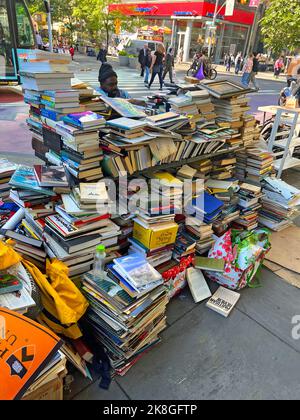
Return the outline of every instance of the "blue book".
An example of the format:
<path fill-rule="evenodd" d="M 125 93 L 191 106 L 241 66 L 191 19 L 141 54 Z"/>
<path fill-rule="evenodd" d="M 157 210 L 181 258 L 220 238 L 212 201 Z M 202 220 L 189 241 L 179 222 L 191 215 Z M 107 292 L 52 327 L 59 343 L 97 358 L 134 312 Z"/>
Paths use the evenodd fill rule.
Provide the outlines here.
<path fill-rule="evenodd" d="M 63 118 L 63 121 L 68 124 L 68 123 L 80 128 L 98 126 L 99 124 L 104 125 L 105 121 L 104 117 L 94 112 L 90 111 L 85 112 L 69 114 Z"/>
<path fill-rule="evenodd" d="M 119 118 L 112 120 L 108 121 L 107 124 L 109 126 L 124 130 L 134 130 L 136 129 L 145 127 L 145 122 L 143 121 L 137 121 L 130 118 L 122 117 L 123 118 Z"/>
<path fill-rule="evenodd" d="M 41 115 L 46 118 L 48 118 L 54 121 L 59 121 L 61 120 L 63 115 L 53 110 L 42 109 L 41 111 Z"/>
<path fill-rule="evenodd" d="M 204 192 L 204 193 L 197 197 L 192 200 L 192 205 L 195 209 L 196 211 L 198 210 L 202 212 L 206 215 L 211 215 L 215 214 L 219 210 L 220 210 L 224 203 L 220 200 L 216 198 L 212 195 L 207 193 L 208 192 Z"/>
<path fill-rule="evenodd" d="M 23 166 L 21 166 L 16 170 L 11 179 L 9 183 L 10 185 L 24 189 L 35 191 L 44 195 L 50 196 L 54 196 L 56 194 L 50 189 L 40 187 L 34 171 L 34 168 Z"/>

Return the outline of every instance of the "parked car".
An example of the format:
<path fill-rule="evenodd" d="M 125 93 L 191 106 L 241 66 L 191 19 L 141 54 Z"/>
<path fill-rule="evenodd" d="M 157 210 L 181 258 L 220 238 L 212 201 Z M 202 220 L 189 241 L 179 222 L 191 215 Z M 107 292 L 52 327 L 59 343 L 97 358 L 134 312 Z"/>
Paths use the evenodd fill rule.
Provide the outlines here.
<path fill-rule="evenodd" d="M 147 43 L 151 51 L 156 51 L 158 45 L 163 45 L 161 42 L 157 41 L 153 41 L 134 39 L 129 39 L 123 46 L 123 50 L 127 52 L 128 55 L 134 55 L 138 56 L 139 52 L 144 46 Z"/>

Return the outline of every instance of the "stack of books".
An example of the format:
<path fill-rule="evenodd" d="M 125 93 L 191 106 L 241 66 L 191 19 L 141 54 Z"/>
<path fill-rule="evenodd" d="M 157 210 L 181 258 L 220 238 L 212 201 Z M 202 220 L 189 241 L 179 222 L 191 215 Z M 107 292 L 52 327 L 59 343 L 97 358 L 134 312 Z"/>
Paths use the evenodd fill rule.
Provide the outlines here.
<path fill-rule="evenodd" d="M 293 223 L 293 218 L 296 217 L 300 202 L 300 191 L 296 188 L 279 179 L 268 177 L 264 179 L 262 188 L 263 196 L 261 200 L 262 207 L 259 213 L 259 224 L 269 228 L 275 231 L 279 231 L 285 229 Z"/>
<path fill-rule="evenodd" d="M 166 326 L 166 306 L 168 302 L 167 292 L 163 284 L 162 276 L 139 254 L 131 254 L 127 256 L 115 259 L 113 263 L 108 265 L 108 275 L 104 279 L 94 278 L 93 274 L 89 273 L 82 277 L 82 290 L 91 305 L 86 317 L 86 322 L 95 338 L 105 349 L 115 373 L 123 376 L 132 365 L 138 361 L 142 355 L 160 341 L 159 335 Z"/>
<path fill-rule="evenodd" d="M 185 95 L 191 98 L 192 104 L 194 104 L 197 106 L 198 112 L 201 117 L 201 121 L 204 122 L 214 122 L 217 116 L 215 112 L 215 108 L 210 96 L 208 92 L 204 90 L 192 90 L 194 91 L 190 91 Z"/>
<path fill-rule="evenodd" d="M 248 104 L 248 99 L 244 96 L 240 96 L 238 97 L 233 97 L 225 99 L 221 99 L 213 98 L 213 103 L 215 107 L 215 111 L 217 115 L 216 122 L 225 122 L 229 123 L 231 128 L 239 128 L 243 126 L 242 118 L 246 112 L 251 109 Z"/>
<path fill-rule="evenodd" d="M 255 229 L 258 225 L 258 213 L 261 207 L 260 200 L 262 196 L 261 187 L 256 186 L 251 184 L 242 183 L 238 192 L 239 200 L 238 204 L 240 208 L 240 214 L 239 218 L 235 221 L 234 225 L 247 230 L 251 230 Z"/>
<path fill-rule="evenodd" d="M 188 205 L 186 209 L 189 216 L 195 217 L 199 220 L 207 224 L 211 224 L 218 219 L 222 211 L 223 202 L 205 191 L 192 199 Z"/>
<path fill-rule="evenodd" d="M 260 185 L 261 181 L 265 178 L 274 173 L 273 163 L 274 161 L 273 153 L 261 151 L 260 149 L 253 147 L 255 148 L 248 148 L 242 152 L 238 152 L 236 156 L 237 157 L 236 172 L 235 174 L 237 178 L 243 181 L 245 180 L 256 185 Z"/>
<path fill-rule="evenodd" d="M 197 254 L 202 254 L 208 251 L 214 243 L 212 226 L 211 224 L 207 224 L 200 220 L 196 217 L 192 217 L 188 216 L 185 221 L 185 227 L 187 231 L 192 235 L 192 237 L 196 239 L 196 248 Z"/>
<path fill-rule="evenodd" d="M 256 130 L 257 122 L 254 116 L 249 114 L 245 114 L 242 119 L 243 121 L 243 125 L 241 129 L 241 138 L 244 147 L 248 147 L 252 146 L 257 137 Z"/>
<path fill-rule="evenodd" d="M 9 181 L 17 168 L 16 164 L 12 163 L 5 159 L 0 159 L 0 199 L 5 202 L 9 199 L 10 189 Z"/>
<path fill-rule="evenodd" d="M 236 158 L 237 157 L 228 155 L 228 156 L 221 158 L 217 158 L 212 160 L 212 169 L 210 173 L 210 178 L 214 179 L 215 180 L 225 180 L 229 178 L 232 178 L 234 174 L 236 163 Z"/>
<path fill-rule="evenodd" d="M 84 273 L 91 270 L 94 258 L 94 253 L 97 245 L 101 244 L 106 246 L 106 250 L 108 257 L 118 243 L 118 237 L 120 233 L 120 227 L 111 221 L 109 211 L 109 200 L 104 182 L 98 182 L 97 184 L 89 183 L 82 183 L 69 194 L 62 194 L 62 203 L 55 207 L 56 213 L 45 218 L 45 224 L 44 235 L 47 246 L 47 252 L 50 258 L 56 258 L 64 262 L 69 268 L 69 273 L 71 277 Z"/>

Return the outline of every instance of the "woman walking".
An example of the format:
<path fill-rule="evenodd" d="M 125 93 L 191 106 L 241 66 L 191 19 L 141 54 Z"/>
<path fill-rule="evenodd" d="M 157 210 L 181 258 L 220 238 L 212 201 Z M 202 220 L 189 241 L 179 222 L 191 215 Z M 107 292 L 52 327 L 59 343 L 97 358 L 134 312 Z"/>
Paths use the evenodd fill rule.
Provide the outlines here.
<path fill-rule="evenodd" d="M 284 60 L 283 56 L 282 56 L 278 58 L 275 63 L 274 68 L 274 74 L 275 78 L 279 79 L 278 78 L 280 73 L 284 67 Z"/>
<path fill-rule="evenodd" d="M 168 50 L 168 52 L 165 59 L 165 65 L 163 75 L 163 80 L 164 80 L 167 74 L 168 72 L 169 74 L 170 83 L 173 83 L 173 77 L 174 59 L 174 50 L 171 46 Z"/>
<path fill-rule="evenodd" d="M 248 87 L 248 86 L 250 82 L 251 73 L 253 69 L 253 54 L 250 54 L 245 63 L 243 68 L 243 72 L 242 79 L 241 81 L 244 86 Z"/>
<path fill-rule="evenodd" d="M 148 86 L 149 90 L 157 74 L 159 79 L 160 85 L 160 90 L 164 89 L 163 88 L 163 61 L 165 53 L 165 49 L 163 45 L 162 44 L 158 44 L 157 49 L 152 58 L 152 64 L 151 62 L 150 72 L 152 73 L 150 82 Z"/>

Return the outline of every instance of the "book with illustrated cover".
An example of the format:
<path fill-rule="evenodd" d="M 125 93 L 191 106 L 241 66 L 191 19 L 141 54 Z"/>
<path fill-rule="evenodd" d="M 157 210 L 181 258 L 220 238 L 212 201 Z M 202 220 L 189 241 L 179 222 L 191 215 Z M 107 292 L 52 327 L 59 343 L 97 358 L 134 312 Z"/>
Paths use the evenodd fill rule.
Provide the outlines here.
<path fill-rule="evenodd" d="M 90 111 L 85 111 L 87 112 L 84 112 L 69 114 L 65 117 L 64 116 L 63 121 L 67 124 L 69 123 L 76 126 L 77 127 L 89 127 L 94 126 L 105 125 L 105 121 L 104 117 L 94 112 Z"/>
<path fill-rule="evenodd" d="M 123 117 L 132 118 L 142 118 L 146 117 L 146 114 L 136 106 L 132 104 L 125 99 L 121 98 L 110 98 L 105 96 L 101 96 L 101 99 L 108 105 L 112 108 L 119 114 Z"/>
<path fill-rule="evenodd" d="M 108 195 L 105 183 L 103 182 L 99 182 L 97 183 L 80 183 L 80 201 L 86 203 L 107 202 L 109 198 Z"/>
<path fill-rule="evenodd" d="M 44 188 L 42 188 L 39 184 L 34 171 L 34 168 L 24 166 L 20 166 L 22 167 L 17 168 L 10 181 L 9 184 L 13 186 L 18 187 L 22 189 L 28 189 L 34 191 L 36 191 L 42 194 L 50 196 L 54 196 L 55 194 L 52 190 Z"/>
<path fill-rule="evenodd" d="M 53 166 L 35 165 L 34 168 L 35 174 L 37 178 L 38 182 L 41 187 L 53 187 L 68 186 L 68 183 L 64 167 L 62 166 Z"/>
<path fill-rule="evenodd" d="M 23 286 L 22 285 L 21 281 L 15 276 L 8 273 L 4 274 L 0 274 L 0 294 L 2 294 L 14 292 L 21 290 Z"/>
<path fill-rule="evenodd" d="M 12 400 L 21 398 L 32 383 L 50 362 L 61 346 L 62 342 L 59 337 L 50 330 L 35 322 L 30 319 L 8 309 L 0 308 L 0 316 L 5 320 L 6 330 L 9 333 L 3 343 L 5 349 L 5 357 L 0 358 L 0 368 L 2 380 L 0 382 L 0 400 Z M 9 337 L 17 337 L 17 339 L 8 341 Z"/>
<path fill-rule="evenodd" d="M 219 288 L 206 304 L 207 307 L 213 310 L 221 315 L 227 318 L 237 303 L 240 297 L 240 294 L 238 293 L 220 286 Z"/>

